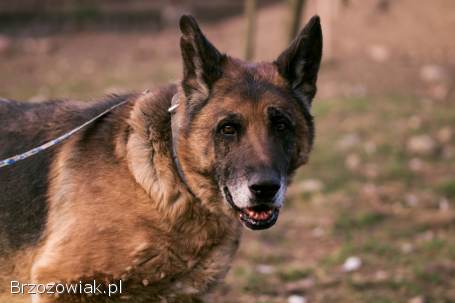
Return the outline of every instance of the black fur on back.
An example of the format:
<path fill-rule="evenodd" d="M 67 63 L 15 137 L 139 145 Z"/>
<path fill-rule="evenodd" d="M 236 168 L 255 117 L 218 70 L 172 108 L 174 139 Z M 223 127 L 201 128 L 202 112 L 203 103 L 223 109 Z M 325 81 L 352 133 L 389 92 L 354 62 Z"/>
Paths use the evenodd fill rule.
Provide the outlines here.
<path fill-rule="evenodd" d="M 60 146 L 54 146 L 45 151 L 10 166 L 0 168 L 0 256 L 8 253 L 9 250 L 15 250 L 27 245 L 33 245 L 39 240 L 43 233 L 47 217 L 47 195 L 50 164 Z M 0 160 L 22 153 L 53 139 L 76 127 L 100 113 L 111 106 L 127 99 L 131 95 L 112 96 L 90 105 L 78 102 L 62 101 L 51 101 L 40 103 L 26 103 L 0 99 Z"/>

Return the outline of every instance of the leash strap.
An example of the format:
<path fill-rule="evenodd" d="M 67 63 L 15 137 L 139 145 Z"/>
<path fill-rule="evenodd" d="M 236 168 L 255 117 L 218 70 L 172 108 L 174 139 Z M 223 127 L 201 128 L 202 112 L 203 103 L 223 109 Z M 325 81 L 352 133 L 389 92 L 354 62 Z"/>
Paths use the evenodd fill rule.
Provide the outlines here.
<path fill-rule="evenodd" d="M 94 122 L 98 119 L 102 117 L 116 108 L 131 100 L 128 99 L 114 105 L 88 121 L 66 133 L 57 138 L 47 142 L 41 145 L 23 153 L 11 157 L 0 161 L 0 168 L 3 167 L 12 165 L 16 163 L 32 156 L 48 149 L 64 141 L 87 126 Z"/>
<path fill-rule="evenodd" d="M 176 150 L 177 144 L 178 129 L 174 121 L 175 120 L 174 115 L 179 105 L 179 96 L 177 92 L 173 97 L 171 101 L 171 106 L 168 110 L 171 116 L 171 125 L 172 147 L 172 156 L 175 166 L 178 175 L 181 181 L 186 187 L 188 191 L 191 195 L 195 196 L 187 182 L 187 180 L 180 164 L 180 162 L 178 158 Z"/>

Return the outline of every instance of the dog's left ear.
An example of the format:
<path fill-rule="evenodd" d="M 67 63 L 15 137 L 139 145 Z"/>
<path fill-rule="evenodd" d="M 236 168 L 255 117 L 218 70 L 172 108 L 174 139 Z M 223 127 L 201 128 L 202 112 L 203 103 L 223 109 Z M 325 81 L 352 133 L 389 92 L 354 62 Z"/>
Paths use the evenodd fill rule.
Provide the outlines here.
<path fill-rule="evenodd" d="M 278 58 L 275 62 L 281 75 L 286 79 L 291 87 L 308 107 L 311 105 L 312 100 L 316 93 L 316 82 L 322 55 L 322 31 L 320 23 L 320 18 L 317 16 L 313 16 L 297 37 L 293 41 L 290 45 Z"/>
<path fill-rule="evenodd" d="M 220 78 L 222 74 L 222 62 L 225 56 L 218 51 L 206 38 L 200 29 L 194 17 L 187 15 L 183 15 L 180 20 L 180 28 L 182 35 L 180 42 L 183 64 L 183 79 L 182 84 L 184 92 L 188 100 L 194 100 L 208 97 L 210 89 L 214 82 Z M 196 93 L 198 98 L 192 98 Z"/>

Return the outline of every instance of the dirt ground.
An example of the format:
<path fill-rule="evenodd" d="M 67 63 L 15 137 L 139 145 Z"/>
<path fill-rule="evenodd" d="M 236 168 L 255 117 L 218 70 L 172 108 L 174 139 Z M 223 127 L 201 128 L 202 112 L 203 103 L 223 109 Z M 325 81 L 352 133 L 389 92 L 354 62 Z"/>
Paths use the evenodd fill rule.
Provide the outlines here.
<path fill-rule="evenodd" d="M 323 26 L 331 26 L 330 51 L 321 71 L 318 95 L 313 108 L 317 129 L 316 145 L 309 164 L 300 170 L 289 190 L 287 203 L 276 226 L 269 230 L 258 232 L 245 231 L 240 250 L 225 283 L 214 295 L 214 302 L 410 302 L 455 302 L 455 77 L 455 2 L 451 0 L 418 1 L 394 0 L 386 7 L 376 0 L 351 0 L 347 6 L 341 5 L 333 21 L 322 20 Z M 41 36 L 4 34 L 0 39 L 0 96 L 33 102 L 58 97 L 94 99 L 108 93 L 149 88 L 178 79 L 181 71 L 177 26 L 157 32 L 135 31 L 116 32 L 91 30 Z M 288 11 L 283 3 L 262 8 L 258 15 L 256 60 L 273 60 L 286 45 L 285 25 Z M 244 25 L 241 17 L 233 17 L 219 22 L 202 24 L 207 35 L 220 50 L 241 58 L 243 53 Z M 316 11 L 316 5 L 310 1 L 307 16 Z"/>

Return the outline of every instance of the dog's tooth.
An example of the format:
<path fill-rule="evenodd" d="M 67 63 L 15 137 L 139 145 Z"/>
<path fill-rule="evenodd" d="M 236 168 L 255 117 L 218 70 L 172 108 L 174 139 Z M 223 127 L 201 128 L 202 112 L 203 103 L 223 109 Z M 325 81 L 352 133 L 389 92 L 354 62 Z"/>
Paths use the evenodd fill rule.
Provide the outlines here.
<path fill-rule="evenodd" d="M 261 220 L 265 220 L 269 218 L 270 216 L 268 212 L 261 212 L 260 217 Z"/>

